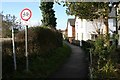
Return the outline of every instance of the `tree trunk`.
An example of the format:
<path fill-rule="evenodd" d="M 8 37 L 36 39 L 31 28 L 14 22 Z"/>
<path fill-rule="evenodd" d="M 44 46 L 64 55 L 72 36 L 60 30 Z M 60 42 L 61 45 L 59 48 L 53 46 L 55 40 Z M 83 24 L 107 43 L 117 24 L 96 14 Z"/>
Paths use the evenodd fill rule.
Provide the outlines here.
<path fill-rule="evenodd" d="M 105 46 L 109 46 L 110 45 L 109 40 L 109 26 L 108 21 L 108 17 L 107 15 L 104 19 L 105 29 L 105 38 L 104 36 L 105 40 Z"/>
<path fill-rule="evenodd" d="M 105 30 L 105 35 L 108 35 L 109 33 L 109 29 L 108 20 L 108 16 L 104 18 Z"/>

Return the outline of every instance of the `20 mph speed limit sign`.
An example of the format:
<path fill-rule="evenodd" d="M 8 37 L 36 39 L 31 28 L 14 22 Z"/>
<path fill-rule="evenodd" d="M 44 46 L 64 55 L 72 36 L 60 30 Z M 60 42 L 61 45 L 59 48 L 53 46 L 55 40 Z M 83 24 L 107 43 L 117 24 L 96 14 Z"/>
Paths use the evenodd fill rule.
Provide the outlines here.
<path fill-rule="evenodd" d="M 20 14 L 22 20 L 27 21 L 31 18 L 32 14 L 31 10 L 27 8 L 26 8 L 22 10 Z"/>
<path fill-rule="evenodd" d="M 26 69 L 28 72 L 28 63 L 29 65 L 28 58 L 28 25 L 26 25 L 26 26 L 25 30 L 26 28 L 25 33 L 25 49 L 26 63 Z M 20 14 L 21 19 L 25 21 L 25 22 L 29 20 L 31 18 L 32 14 L 31 10 L 27 8 L 26 8 L 22 10 Z"/>

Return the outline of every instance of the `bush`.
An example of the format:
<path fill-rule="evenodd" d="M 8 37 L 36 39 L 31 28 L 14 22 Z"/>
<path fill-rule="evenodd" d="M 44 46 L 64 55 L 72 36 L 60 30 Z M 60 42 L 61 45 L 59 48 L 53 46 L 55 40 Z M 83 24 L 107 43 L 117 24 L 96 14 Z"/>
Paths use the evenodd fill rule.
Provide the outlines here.
<path fill-rule="evenodd" d="M 82 44 L 81 48 L 84 50 L 89 61 L 90 61 L 90 49 L 96 47 L 94 45 L 94 41 L 89 40 L 85 41 L 82 40 Z"/>
<path fill-rule="evenodd" d="M 50 51 L 59 47 L 62 47 L 63 45 L 63 40 L 62 42 L 63 38 L 62 40 L 62 34 L 57 31 L 53 31 L 49 29 L 45 28 L 37 27 L 33 27 L 35 28 L 29 28 L 28 31 L 28 50 L 29 54 L 34 54 L 32 53 L 36 54 L 40 53 L 38 54 L 44 54 Z M 16 35 L 15 45 L 16 47 L 16 54 L 20 56 L 18 57 L 26 55 L 22 52 L 25 52 L 25 38 L 24 34 L 25 35 L 24 31 L 22 31 L 20 32 Z M 3 42 L 3 55 L 10 55 L 11 57 L 12 53 L 12 41 L 5 41 L 7 42 Z"/>
<path fill-rule="evenodd" d="M 69 42 L 69 38 L 67 37 L 66 36 L 65 41 Z"/>
<path fill-rule="evenodd" d="M 33 28 L 29 28 L 28 31 L 28 38 L 29 42 L 28 43 L 31 49 L 32 48 L 34 50 L 38 48 L 40 49 L 41 53 L 45 53 L 45 51 L 48 52 L 49 50 L 57 48 L 62 46 L 63 45 L 62 38 L 63 40 L 62 35 L 62 34 L 57 31 L 53 31 L 47 28 L 37 27 L 31 27 Z M 17 37 L 17 40 L 22 40 L 23 42 L 24 38 L 24 31 L 23 31 L 19 33 L 18 33 L 16 37 Z M 32 51 L 31 53 L 33 53 Z M 35 47 L 36 46 L 38 47 Z"/>
<path fill-rule="evenodd" d="M 21 54 L 18 54 L 16 60 L 17 58 L 17 71 L 14 72 L 13 59 L 13 57 L 10 49 L 10 55 L 4 54 L 6 55 L 3 55 L 3 79 L 6 78 L 4 79 L 9 78 L 7 79 L 14 78 L 46 78 L 56 70 L 59 68 L 59 67 L 70 54 L 71 52 L 70 48 L 66 45 L 65 46 L 65 43 L 63 47 L 56 48 L 58 49 L 52 50 L 50 51 L 45 54 L 43 54 L 39 56 L 40 55 L 30 54 L 29 57 L 29 68 L 30 72 L 26 73 L 24 70 L 26 69 L 26 65 L 25 61 L 26 63 L 25 59 L 26 60 L 25 56 L 20 57 L 19 55 Z M 24 55 L 24 52 L 20 52 L 23 53 Z M 8 48 L 7 50 L 9 50 Z M 5 52 L 4 50 L 3 54 L 4 52 Z"/>
<path fill-rule="evenodd" d="M 73 38 L 72 43 L 73 44 L 77 46 L 80 46 L 80 41 L 78 40 L 74 40 Z"/>
<path fill-rule="evenodd" d="M 7 75 L 8 75 L 12 74 L 14 70 L 13 59 L 12 45 L 12 41 L 4 41 L 6 42 L 2 42 L 2 67 L 3 65 L 2 69 L 3 73 L 3 77 Z M 17 65 L 17 70 L 19 71 L 24 68 L 26 67 L 22 65 L 25 64 L 25 43 L 22 41 L 18 41 L 20 42 L 15 42 L 16 49 L 15 47 L 16 51 L 15 49 L 16 53 Z"/>
<path fill-rule="evenodd" d="M 33 27 L 28 29 L 28 47 L 29 59 L 35 59 L 37 55 L 38 56 L 47 57 L 47 56 L 52 55 L 52 51 L 56 50 L 58 48 L 63 46 L 62 38 L 62 34 L 57 31 L 53 31 L 49 29 L 45 28 L 37 27 Z M 12 41 L 4 41 L 6 42 L 2 42 L 3 47 L 1 48 L 3 48 L 2 53 L 3 51 L 3 75 L 6 77 L 11 74 L 12 74 L 14 70 L 13 69 L 13 59 L 12 55 L 13 57 L 12 50 Z M 25 62 L 25 38 L 24 34 L 25 35 L 24 31 L 19 32 L 16 36 L 15 45 L 17 61 L 17 67 L 18 65 L 17 70 L 19 71 L 23 71 L 21 70 L 25 69 L 25 64 L 24 66 Z"/>
<path fill-rule="evenodd" d="M 115 45 L 113 44 L 112 43 L 110 47 L 110 45 L 106 45 L 107 41 L 106 43 L 106 37 L 102 36 L 99 36 L 95 41 L 94 46 L 96 47 L 91 48 L 92 60 L 93 76 L 95 78 L 104 79 L 105 78 L 112 79 L 113 77 L 116 78 L 115 75 L 116 71 L 115 64 L 112 58 L 111 57 L 112 54 L 115 54 L 113 53 L 115 50 Z"/>
<path fill-rule="evenodd" d="M 94 47 L 94 41 L 88 40 L 86 41 L 82 40 L 82 44 L 83 48 L 90 48 Z"/>

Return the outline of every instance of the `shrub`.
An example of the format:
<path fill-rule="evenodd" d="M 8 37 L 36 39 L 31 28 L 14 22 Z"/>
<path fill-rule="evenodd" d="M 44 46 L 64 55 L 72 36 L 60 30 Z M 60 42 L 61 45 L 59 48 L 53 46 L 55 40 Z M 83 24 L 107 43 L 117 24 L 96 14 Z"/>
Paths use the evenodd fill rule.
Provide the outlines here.
<path fill-rule="evenodd" d="M 80 41 L 78 40 L 74 40 L 73 38 L 72 43 L 73 44 L 77 46 L 80 46 Z"/>
<path fill-rule="evenodd" d="M 84 50 L 89 61 L 90 61 L 90 49 L 96 47 L 94 45 L 94 41 L 89 40 L 85 41 L 82 40 L 82 44 L 81 48 Z"/>
<path fill-rule="evenodd" d="M 34 54 L 32 53 L 36 54 L 34 53 L 38 54 L 39 53 L 41 54 L 46 53 L 52 50 L 53 49 L 60 47 L 63 45 L 62 38 L 62 34 L 57 31 L 53 31 L 49 29 L 45 28 L 37 27 L 33 27 L 35 28 L 29 28 L 28 31 L 28 50 L 29 54 Z M 25 35 L 24 31 L 19 32 L 16 36 L 15 44 L 16 48 L 16 54 L 20 56 L 18 57 L 23 56 L 24 56 L 24 53 L 22 52 L 25 52 L 25 38 L 24 34 Z M 12 41 L 5 41 L 7 42 L 3 42 L 3 55 L 10 55 L 11 57 L 12 53 L 11 55 L 12 51 Z"/>
<path fill-rule="evenodd" d="M 111 53 L 112 55 L 115 50 L 115 45 L 113 44 L 112 43 L 110 47 L 110 45 L 106 45 L 106 41 L 104 40 L 106 40 L 104 36 L 99 36 L 95 41 L 94 46 L 96 47 L 92 48 L 91 47 L 92 59 L 93 63 L 92 61 L 93 74 L 94 78 L 106 78 L 110 79 L 114 77 L 115 77 L 115 73 L 116 69 L 115 68 L 115 64 L 112 58 L 111 57 Z"/>
<path fill-rule="evenodd" d="M 57 31 L 53 31 L 49 29 L 45 28 L 37 27 L 33 27 L 28 29 L 28 51 L 29 55 L 28 55 L 30 59 L 35 58 L 37 56 L 46 56 L 46 57 L 50 55 L 52 55 L 52 53 L 51 52 L 59 47 L 62 47 L 63 45 L 62 41 L 62 37 L 61 33 L 60 33 Z M 25 69 L 25 38 L 24 34 L 25 35 L 24 31 L 19 32 L 16 36 L 15 45 L 17 61 L 17 70 L 20 71 L 23 69 Z M 4 53 L 2 53 L 3 59 L 3 75 L 4 75 L 3 77 L 10 74 L 14 71 L 13 68 L 13 59 L 12 54 L 13 56 L 12 51 L 12 41 L 4 41 L 6 42 L 2 42 L 3 47 L 1 48 L 3 48 L 2 52 Z"/>
<path fill-rule="evenodd" d="M 41 51 L 41 53 L 45 52 L 46 50 L 46 52 L 52 49 L 54 49 L 58 47 L 61 47 L 63 45 L 62 40 L 62 34 L 57 31 L 54 31 L 47 28 L 37 27 L 32 27 L 28 29 L 28 37 L 29 43 L 28 41 L 30 48 L 33 48 L 31 49 L 35 50 L 39 48 Z M 16 37 L 17 37 L 17 40 L 24 40 L 24 31 L 23 31 L 19 33 L 18 33 Z M 31 53 L 33 53 L 32 51 Z M 35 47 L 36 46 L 38 47 Z"/>

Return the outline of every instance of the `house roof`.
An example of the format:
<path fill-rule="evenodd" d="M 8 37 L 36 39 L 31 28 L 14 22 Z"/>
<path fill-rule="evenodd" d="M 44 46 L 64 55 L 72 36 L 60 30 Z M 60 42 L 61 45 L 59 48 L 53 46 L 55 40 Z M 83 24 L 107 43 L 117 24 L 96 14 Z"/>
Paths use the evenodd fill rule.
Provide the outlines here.
<path fill-rule="evenodd" d="M 75 19 L 68 19 L 68 22 L 70 22 L 70 25 L 73 26 L 75 25 Z"/>

